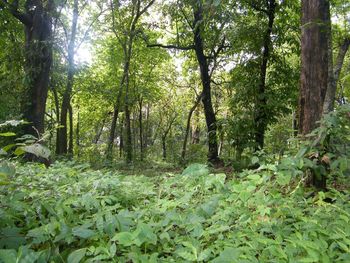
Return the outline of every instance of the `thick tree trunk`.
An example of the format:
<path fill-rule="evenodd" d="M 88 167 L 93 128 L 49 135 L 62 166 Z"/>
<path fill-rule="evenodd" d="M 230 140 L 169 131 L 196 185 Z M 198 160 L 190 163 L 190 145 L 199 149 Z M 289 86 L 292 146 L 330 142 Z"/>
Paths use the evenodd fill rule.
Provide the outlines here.
<path fill-rule="evenodd" d="M 266 112 L 267 108 L 266 89 L 266 77 L 268 62 L 270 55 L 272 47 L 271 42 L 271 36 L 275 17 L 276 1 L 274 0 L 268 0 L 267 3 L 268 27 L 265 33 L 263 42 L 262 61 L 260 68 L 260 79 L 258 88 L 256 109 L 255 124 L 255 150 L 263 149 L 264 143 L 265 132 L 267 125 Z"/>
<path fill-rule="evenodd" d="M 314 129 L 318 126 L 318 122 L 321 118 L 323 111 L 323 106 L 328 84 L 328 59 L 329 51 L 328 47 L 329 43 L 328 39 L 329 15 L 329 2 L 326 0 L 302 0 L 302 31 L 301 54 L 301 82 L 299 104 L 300 108 L 299 121 L 299 132 L 303 135 L 309 134 Z M 313 183 L 316 188 L 323 189 L 326 187 L 326 179 L 324 176 L 318 177 L 313 173 Z"/>
<path fill-rule="evenodd" d="M 25 5 L 26 13 L 23 14 L 18 12 L 16 8 L 11 9 L 11 13 L 23 23 L 25 28 L 25 58 L 26 88 L 22 98 L 21 111 L 23 114 L 23 118 L 31 123 L 25 126 L 23 132 L 27 134 L 31 134 L 37 137 L 39 132 L 39 137 L 44 131 L 44 121 L 46 102 L 48 91 L 49 78 L 52 62 L 52 23 L 51 12 L 53 9 L 54 5 L 53 1 L 46 2 L 46 6 L 44 6 L 44 1 L 27 0 Z"/>
<path fill-rule="evenodd" d="M 323 105 L 326 93 L 328 81 L 328 42 L 327 38 L 328 34 L 327 30 L 328 18 L 327 11 L 329 7 L 329 2 L 326 0 L 302 0 L 302 41 L 301 45 L 302 49 L 301 60 L 301 83 L 299 103 L 300 107 L 299 122 L 299 132 L 304 135 L 309 133 L 318 126 L 318 122 L 321 118 Z"/>
<path fill-rule="evenodd" d="M 343 65 L 345 57 L 350 45 L 350 37 L 344 39 L 339 48 L 338 54 L 336 60 L 336 62 L 333 69 L 332 63 L 330 63 L 331 67 L 332 75 L 333 75 L 331 79 L 329 81 L 325 99 L 323 107 L 323 111 L 325 114 L 331 112 L 332 110 L 333 112 L 336 93 L 337 85 L 339 78 Z M 332 56 L 328 58 L 331 60 Z M 328 48 L 331 50 L 331 47 Z"/>
<path fill-rule="evenodd" d="M 68 146 L 68 138 L 67 115 L 69 111 L 70 104 L 72 92 L 74 82 L 75 64 L 74 66 L 75 60 L 74 61 L 75 53 L 75 42 L 77 29 L 78 15 L 78 0 L 74 0 L 73 15 L 71 30 L 70 40 L 68 46 L 68 60 L 67 83 L 62 102 L 60 122 L 60 128 L 58 131 L 58 149 L 57 153 L 62 155 L 69 153 Z"/>
<path fill-rule="evenodd" d="M 201 33 L 203 14 L 202 4 L 195 4 L 194 7 L 194 25 L 193 23 L 194 33 L 195 52 L 200 68 L 200 72 L 202 84 L 202 100 L 203 104 L 207 128 L 208 146 L 208 162 L 215 164 L 219 162 L 218 154 L 217 131 L 217 126 L 216 117 L 213 108 L 211 97 L 211 78 L 209 74 L 209 70 L 207 58 L 204 53 L 204 48 Z"/>

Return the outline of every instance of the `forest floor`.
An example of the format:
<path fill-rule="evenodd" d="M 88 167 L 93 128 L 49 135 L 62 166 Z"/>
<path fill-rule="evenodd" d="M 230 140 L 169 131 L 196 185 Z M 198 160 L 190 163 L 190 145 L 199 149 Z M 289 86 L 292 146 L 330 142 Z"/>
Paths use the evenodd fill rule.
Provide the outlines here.
<path fill-rule="evenodd" d="M 296 170 L 274 165 L 265 165 L 256 170 L 247 170 L 233 175 L 222 171 L 210 172 L 205 165 L 193 164 L 184 170 L 174 167 L 122 170 L 109 169 L 93 170 L 88 165 L 71 162 L 56 162 L 49 168 L 34 164 L 9 164 L 8 169 L 16 169 L 16 173 L 0 186 L 0 262 L 8 263 L 17 262 L 141 262 L 212 262 L 217 263 L 240 262 L 350 262 L 350 206 L 348 192 L 331 189 L 326 193 L 321 192 L 308 198 L 310 191 L 303 187 L 303 181 Z"/>

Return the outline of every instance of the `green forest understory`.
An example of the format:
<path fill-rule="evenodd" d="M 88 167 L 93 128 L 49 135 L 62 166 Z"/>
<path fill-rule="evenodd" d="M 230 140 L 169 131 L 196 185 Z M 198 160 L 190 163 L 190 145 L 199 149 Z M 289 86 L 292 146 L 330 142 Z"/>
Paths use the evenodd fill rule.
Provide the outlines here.
<path fill-rule="evenodd" d="M 350 262 L 350 237 L 349 156 L 350 136 L 348 106 L 343 106 L 334 114 L 327 115 L 319 128 L 312 134 L 314 139 L 298 144 L 298 153 L 280 156 L 261 154 L 252 157 L 249 169 L 237 172 L 227 168 L 214 169 L 202 164 L 191 164 L 185 170 L 164 162 L 126 164 L 120 163 L 111 168 L 93 169 L 90 165 L 73 161 L 57 161 L 48 168 L 43 164 L 21 163 L 15 160 L 2 162 L 0 169 L 1 182 L 0 191 L 0 262 L 8 263 L 23 262 L 164 262 L 213 262 L 217 263 L 242 262 Z M 308 187 L 311 173 L 326 177 L 328 188 L 323 191 Z"/>
<path fill-rule="evenodd" d="M 263 263 L 317 263 L 350 262 L 350 0 L 0 0 L 0 263 L 160 263 L 164 262 Z"/>

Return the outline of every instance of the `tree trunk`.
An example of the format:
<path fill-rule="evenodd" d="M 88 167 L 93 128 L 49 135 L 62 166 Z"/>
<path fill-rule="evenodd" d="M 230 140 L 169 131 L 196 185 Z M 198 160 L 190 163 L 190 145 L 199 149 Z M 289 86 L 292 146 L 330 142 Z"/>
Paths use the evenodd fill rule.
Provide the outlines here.
<path fill-rule="evenodd" d="M 111 159 L 112 155 L 113 148 L 116 130 L 117 122 L 119 111 L 120 103 L 121 91 L 120 89 L 117 100 L 117 104 L 114 107 L 112 120 L 111 125 L 110 132 L 107 144 L 107 148 L 105 153 L 107 159 Z M 120 88 L 121 90 L 121 85 Z"/>
<path fill-rule="evenodd" d="M 131 163 L 133 159 L 133 149 L 132 140 L 131 127 L 131 123 L 129 106 L 126 103 L 125 108 L 125 117 L 126 135 L 125 149 L 126 155 L 126 159 L 127 163 Z"/>
<path fill-rule="evenodd" d="M 345 57 L 350 45 L 350 37 L 348 37 L 344 39 L 339 48 L 338 54 L 337 56 L 336 63 L 333 68 L 332 63 L 330 63 L 333 76 L 332 77 L 329 81 L 325 99 L 323 107 L 323 112 L 326 114 L 332 111 L 333 111 L 334 107 L 335 98 L 337 85 L 339 78 L 343 65 Z M 328 58 L 331 60 L 332 56 Z M 331 47 L 328 48 L 331 50 Z"/>
<path fill-rule="evenodd" d="M 95 130 L 96 130 L 96 134 L 94 139 L 94 143 L 97 144 L 101 137 L 103 130 L 104 127 L 106 122 L 106 117 L 104 118 L 103 119 L 101 124 L 98 123 L 97 125 L 98 125 Z"/>
<path fill-rule="evenodd" d="M 140 151 L 140 160 L 143 161 L 144 156 L 143 135 L 144 137 L 143 132 L 142 118 L 143 120 L 142 112 L 142 108 L 143 102 L 142 98 L 140 98 L 139 103 L 139 129 Z"/>
<path fill-rule="evenodd" d="M 165 161 L 167 157 L 166 144 L 166 136 L 162 136 L 162 157 L 164 161 Z"/>
<path fill-rule="evenodd" d="M 77 154 L 79 158 L 80 155 L 80 109 L 78 105 L 77 119 L 76 126 L 76 138 Z"/>
<path fill-rule="evenodd" d="M 70 40 L 68 46 L 68 60 L 67 83 L 62 102 L 60 122 L 61 127 L 58 132 L 58 154 L 66 154 L 69 152 L 68 147 L 68 141 L 67 136 L 68 132 L 67 125 L 67 115 L 69 111 L 70 103 L 74 81 L 75 65 L 74 66 L 75 48 L 75 42 L 77 29 L 78 15 L 78 0 L 74 0 L 73 15 L 71 30 Z"/>
<path fill-rule="evenodd" d="M 186 127 L 184 140 L 182 149 L 181 156 L 182 162 L 186 161 L 185 160 L 186 152 L 187 142 L 190 130 L 190 127 L 192 115 L 195 110 L 199 104 L 201 100 L 202 96 L 203 95 L 199 95 L 195 103 L 191 108 L 188 115 Z"/>
<path fill-rule="evenodd" d="M 300 107 L 299 122 L 299 132 L 304 135 L 309 133 L 318 126 L 317 122 L 321 119 L 322 113 L 322 109 L 326 93 L 328 81 L 328 46 L 327 35 L 328 37 L 327 26 L 328 23 L 327 18 L 327 11 L 329 7 L 329 2 L 326 0 L 302 0 L 302 41 L 301 46 L 302 50 L 301 59 L 301 83 L 299 103 Z"/>
<path fill-rule="evenodd" d="M 264 145 L 264 140 L 267 123 L 266 108 L 267 104 L 266 93 L 266 77 L 268 62 L 270 55 L 272 46 L 271 43 L 271 36 L 275 17 L 276 1 L 274 0 L 268 0 L 267 3 L 268 27 L 265 33 L 263 42 L 262 61 L 260 68 L 260 79 L 258 88 L 257 99 L 255 122 L 255 150 L 263 149 Z"/>
<path fill-rule="evenodd" d="M 201 4 L 199 4 L 194 6 L 194 22 L 193 26 L 194 30 L 194 35 L 195 51 L 198 63 L 199 63 L 202 86 L 202 100 L 203 104 L 207 128 L 208 146 L 208 162 L 215 164 L 219 162 L 218 154 L 217 133 L 217 126 L 216 117 L 213 108 L 211 97 L 211 78 L 209 72 L 208 62 L 204 52 L 203 42 L 201 34 L 202 34 L 201 30 L 202 26 L 201 24 L 203 19 L 203 9 Z"/>
<path fill-rule="evenodd" d="M 70 104 L 68 109 L 69 113 L 69 137 L 68 152 L 71 158 L 72 157 L 73 157 L 74 140 L 73 139 L 74 135 L 73 122 L 73 109 L 71 104 Z"/>
<path fill-rule="evenodd" d="M 49 77 L 52 64 L 52 22 L 51 13 L 54 8 L 54 2 L 51 0 L 47 1 L 41 1 L 27 0 L 25 3 L 25 13 L 18 12 L 18 1 L 16 1 L 8 8 L 13 16 L 23 23 L 25 31 L 25 67 L 24 67 L 26 76 L 25 89 L 21 103 L 21 110 L 24 119 L 31 123 L 23 127 L 24 134 L 31 134 L 37 137 L 39 132 L 39 137 L 44 131 L 44 120 L 46 103 L 48 91 Z"/>
<path fill-rule="evenodd" d="M 301 82 L 299 104 L 300 109 L 299 120 L 299 132 L 303 135 L 309 134 L 314 129 L 318 126 L 318 122 L 321 118 L 323 110 L 323 105 L 327 89 L 328 81 L 328 57 L 329 53 L 328 47 L 329 43 L 328 39 L 329 13 L 329 2 L 326 0 L 302 0 L 302 30 L 301 53 Z M 326 179 L 324 176 L 318 177 L 313 173 L 313 183 L 316 188 L 323 189 L 326 187 Z"/>
<path fill-rule="evenodd" d="M 124 118 L 120 118 L 120 143 L 119 156 L 121 157 L 123 156 L 124 146 Z"/>

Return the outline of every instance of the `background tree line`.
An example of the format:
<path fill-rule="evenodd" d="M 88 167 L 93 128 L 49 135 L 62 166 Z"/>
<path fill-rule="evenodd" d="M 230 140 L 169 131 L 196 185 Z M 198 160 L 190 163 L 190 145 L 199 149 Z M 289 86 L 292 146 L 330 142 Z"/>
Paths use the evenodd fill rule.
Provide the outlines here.
<path fill-rule="evenodd" d="M 29 121 L 22 133 L 40 136 L 48 132 L 47 143 L 58 157 L 65 156 L 102 164 L 125 160 L 129 163 L 139 160 L 154 159 L 183 163 L 206 160 L 217 166 L 226 161 L 240 166 L 251 153 L 262 151 L 279 154 L 292 149 L 289 139 L 299 134 L 306 135 L 316 128 L 323 114 L 333 111 L 335 106 L 346 102 L 349 91 L 349 62 L 348 49 L 350 44 L 349 17 L 350 4 L 345 1 L 312 0 L 308 1 L 286 0 L 218 0 L 145 1 L 137 0 L 86 1 L 81 0 L 53 1 L 33 0 L 0 0 L 0 72 L 1 86 L 0 120 L 23 119 Z"/>

